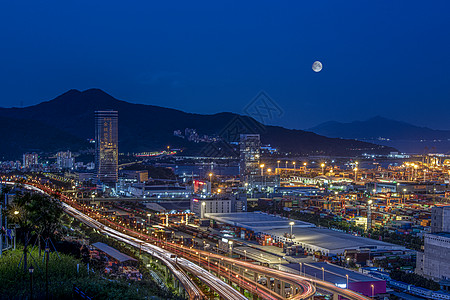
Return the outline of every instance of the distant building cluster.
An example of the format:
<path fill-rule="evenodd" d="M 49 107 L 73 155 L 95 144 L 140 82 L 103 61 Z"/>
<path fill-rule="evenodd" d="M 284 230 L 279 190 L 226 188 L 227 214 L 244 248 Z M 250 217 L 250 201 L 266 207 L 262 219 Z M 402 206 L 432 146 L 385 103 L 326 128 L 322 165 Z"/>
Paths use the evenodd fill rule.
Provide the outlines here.
<path fill-rule="evenodd" d="M 217 136 L 212 136 L 204 134 L 202 135 L 198 134 L 196 129 L 189 128 L 185 128 L 184 133 L 180 130 L 175 130 L 174 132 L 174 136 L 182 138 L 192 142 L 198 143 L 201 142 L 216 142 L 222 140 Z"/>
<path fill-rule="evenodd" d="M 25 153 L 27 154 L 23 154 L 23 168 L 29 169 L 34 167 L 38 166 L 38 154 L 34 153 Z"/>
<path fill-rule="evenodd" d="M 74 168 L 75 160 L 72 156 L 72 153 L 69 151 L 66 151 L 62 152 L 58 152 L 56 155 L 56 162 L 59 168 L 62 169 L 72 169 Z"/>

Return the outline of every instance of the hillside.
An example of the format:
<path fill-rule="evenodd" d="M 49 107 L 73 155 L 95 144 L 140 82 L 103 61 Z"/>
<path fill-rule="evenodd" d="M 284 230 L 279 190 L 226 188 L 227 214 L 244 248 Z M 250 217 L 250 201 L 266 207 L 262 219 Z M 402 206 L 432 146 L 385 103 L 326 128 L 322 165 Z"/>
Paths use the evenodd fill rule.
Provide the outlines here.
<path fill-rule="evenodd" d="M 221 113 L 210 115 L 205 115 L 186 113 L 178 110 L 149 105 L 136 104 L 118 100 L 99 89 L 90 89 L 85 91 L 71 90 L 51 100 L 27 107 L 21 108 L 0 108 L 0 117 L 5 117 L 16 120 L 26 120 L 24 128 L 16 131 L 15 127 L 9 128 L 12 132 L 8 141 L 17 143 L 18 151 L 22 149 L 35 149 L 43 151 L 64 147 L 72 143 L 75 148 L 80 146 L 86 139 L 94 138 L 94 114 L 95 110 L 113 109 L 119 111 L 119 152 L 135 152 L 160 150 L 169 145 L 173 148 L 182 148 L 192 154 L 201 152 L 207 145 L 203 143 L 189 142 L 173 135 L 174 130 L 189 128 L 195 128 L 199 134 L 218 135 L 229 141 L 237 141 L 240 133 L 260 133 L 263 143 L 277 147 L 282 151 L 305 155 L 311 154 L 332 155 L 353 155 L 364 152 L 377 153 L 387 153 L 395 149 L 353 140 L 333 139 L 321 136 L 314 133 L 300 130 L 290 130 L 275 126 L 266 126 L 247 116 L 242 116 L 232 113 Z M 39 139 L 40 143 L 32 140 L 16 138 L 26 128 L 30 129 L 28 136 L 33 132 L 33 138 Z M 33 126 L 34 122 L 46 127 L 38 130 Z M 65 134 L 65 142 L 61 143 L 61 133 Z"/>
<path fill-rule="evenodd" d="M 355 121 L 348 123 L 342 123 L 333 121 L 324 123 L 309 129 L 308 130 L 324 136 L 357 139 L 376 139 L 381 138 L 395 140 L 446 140 L 450 138 L 450 131 L 442 130 L 436 130 L 425 127 L 416 126 L 405 122 L 397 121 L 381 117 L 378 116 L 364 121 Z"/>

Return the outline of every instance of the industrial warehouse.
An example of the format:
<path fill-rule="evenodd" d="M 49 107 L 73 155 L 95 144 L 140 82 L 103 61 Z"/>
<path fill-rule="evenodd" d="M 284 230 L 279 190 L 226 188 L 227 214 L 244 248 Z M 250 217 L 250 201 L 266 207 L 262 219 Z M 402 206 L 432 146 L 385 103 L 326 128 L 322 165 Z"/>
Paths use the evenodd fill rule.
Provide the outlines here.
<path fill-rule="evenodd" d="M 378 250 L 391 251 L 406 250 L 405 247 L 393 244 L 375 240 L 325 228 L 318 228 L 313 224 L 258 212 L 248 212 L 244 213 L 207 214 L 204 216 L 219 222 L 253 231 L 256 235 L 270 235 L 274 242 L 291 242 L 295 245 L 299 245 L 306 251 L 310 253 L 319 252 L 323 255 L 330 256 L 341 254 L 348 250 L 363 250 L 380 251 Z"/>

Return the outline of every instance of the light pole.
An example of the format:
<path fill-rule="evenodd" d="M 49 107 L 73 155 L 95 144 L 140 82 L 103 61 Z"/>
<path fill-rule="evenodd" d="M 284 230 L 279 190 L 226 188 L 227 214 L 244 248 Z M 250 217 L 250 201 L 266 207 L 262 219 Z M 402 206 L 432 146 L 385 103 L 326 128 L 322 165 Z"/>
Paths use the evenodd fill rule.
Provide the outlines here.
<path fill-rule="evenodd" d="M 245 258 L 245 262 L 247 259 L 247 250 L 244 250 Z"/>
<path fill-rule="evenodd" d="M 374 297 L 374 286 L 375 285 L 371 284 L 372 296 L 373 299 Z"/>
<path fill-rule="evenodd" d="M 295 171 L 296 168 L 296 162 L 294 160 L 293 165 Z"/>
<path fill-rule="evenodd" d="M 147 213 L 148 220 L 149 226 L 150 224 L 151 214 L 149 213 Z"/>
<path fill-rule="evenodd" d="M 323 162 L 321 165 L 322 171 L 323 176 L 324 174 L 324 169 L 325 165 Z"/>
<path fill-rule="evenodd" d="M 200 253 L 198 252 L 195 253 L 198 254 L 198 265 L 201 266 L 200 260 L 201 262 L 200 257 Z"/>
<path fill-rule="evenodd" d="M 261 176 L 263 176 L 263 172 L 264 170 L 265 164 L 260 164 L 261 174 Z"/>
<path fill-rule="evenodd" d="M 285 164 L 285 169 L 289 168 L 288 167 L 288 161 L 286 161 Z"/>
<path fill-rule="evenodd" d="M 300 269 L 300 273 L 299 271 L 300 275 L 299 273 L 300 276 L 302 272 L 302 262 L 299 263 Z"/>
<path fill-rule="evenodd" d="M 349 276 L 350 275 L 346 274 L 346 287 L 348 290 L 348 286 Z"/>
<path fill-rule="evenodd" d="M 354 177 L 355 180 L 355 184 L 357 180 L 357 173 L 358 169 L 356 166 L 354 169 L 355 175 L 355 179 Z"/>
<path fill-rule="evenodd" d="M 49 258 L 49 254 L 50 248 L 48 247 L 45 248 L 46 260 L 46 299 L 49 299 L 48 286 L 48 268 Z"/>
<path fill-rule="evenodd" d="M 279 164 L 280 166 L 280 160 L 278 160 L 277 163 L 277 169 L 281 168 L 280 167 Z"/>
<path fill-rule="evenodd" d="M 204 213 L 205 213 L 204 211 L 206 207 L 206 202 L 203 201 L 201 205 L 201 214 L 200 214 L 202 219 L 203 217 L 204 219 Z"/>
<path fill-rule="evenodd" d="M 232 257 L 232 253 L 233 241 L 230 240 L 228 243 L 229 243 L 229 247 L 230 257 Z"/>
<path fill-rule="evenodd" d="M 296 223 L 292 221 L 289 223 L 290 227 L 290 237 L 292 241 L 293 235 L 293 225 Z"/>
<path fill-rule="evenodd" d="M 323 281 L 325 281 L 324 278 L 324 267 L 320 268 L 322 269 L 323 279 Z"/>
<path fill-rule="evenodd" d="M 30 299 L 33 299 L 33 277 L 34 267 L 31 265 L 28 270 L 29 270 L 30 276 Z"/>

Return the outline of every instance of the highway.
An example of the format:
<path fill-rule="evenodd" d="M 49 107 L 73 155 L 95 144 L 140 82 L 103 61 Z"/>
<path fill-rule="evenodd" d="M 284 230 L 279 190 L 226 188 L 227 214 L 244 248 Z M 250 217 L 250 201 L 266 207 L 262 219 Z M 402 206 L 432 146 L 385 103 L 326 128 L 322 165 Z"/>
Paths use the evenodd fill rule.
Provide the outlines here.
<path fill-rule="evenodd" d="M 165 249 L 156 246 L 152 244 L 128 235 L 106 226 L 90 217 L 82 213 L 70 206 L 64 203 L 62 203 L 65 210 L 71 215 L 75 217 L 89 226 L 94 228 L 116 239 L 127 243 L 138 248 L 141 247 L 142 251 L 146 252 L 159 259 L 167 266 L 180 281 L 186 289 L 191 299 L 201 299 L 205 296 L 199 291 L 197 287 L 185 273 L 179 271 L 179 266 L 180 267 L 197 276 L 221 296 L 227 299 L 246 300 L 247 298 L 238 291 L 215 276 L 202 268 L 186 259 L 177 257 Z"/>
<path fill-rule="evenodd" d="M 191 299 L 202 299 L 204 295 L 186 274 L 179 269 L 180 267 L 198 277 L 220 295 L 227 299 L 247 299 L 244 295 L 206 270 L 184 258 L 171 258 L 173 254 L 162 248 L 124 233 L 108 227 L 67 204 L 63 202 L 61 202 L 65 210 L 73 216 L 90 226 L 112 237 L 139 248 L 162 260 L 180 281 L 188 293 Z M 348 289 L 343 289 L 324 281 L 310 278 L 262 266 L 197 249 L 181 248 L 181 245 L 167 242 L 166 245 L 178 251 L 190 251 L 192 255 L 199 253 L 206 257 L 244 268 L 265 276 L 279 279 L 293 286 L 298 287 L 303 290 L 289 299 L 297 300 L 306 299 L 311 297 L 315 294 L 316 290 L 312 283 L 324 290 L 338 294 L 352 300 L 366 300 L 371 299 L 360 294 Z M 40 188 L 33 185 L 26 185 L 33 189 L 44 193 L 48 193 L 51 191 L 45 191 Z M 273 295 L 268 294 L 263 298 L 270 299 L 274 299 Z M 61 196 L 67 200 L 71 201 L 69 197 Z M 265 293 L 260 290 L 258 294 Z M 246 281 L 245 277 L 240 279 Z M 239 281 L 241 285 L 244 283 Z"/>
<path fill-rule="evenodd" d="M 198 252 L 204 255 L 209 255 L 210 259 L 213 258 L 227 262 L 258 273 L 267 276 L 280 279 L 292 285 L 303 287 L 304 292 L 293 296 L 291 299 L 304 299 L 312 296 L 315 292 L 315 288 L 308 282 L 313 282 L 318 288 L 335 293 L 352 300 L 369 300 L 370 298 L 348 289 L 343 289 L 325 281 L 313 279 L 299 275 L 278 270 L 231 258 L 196 249 L 195 250 L 187 249 L 189 251 Z"/>

